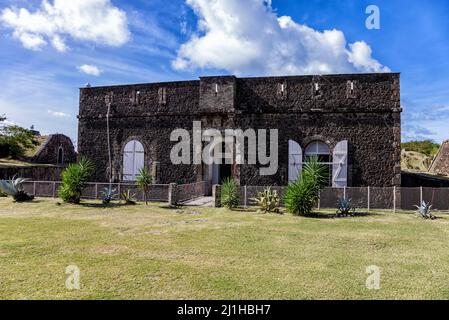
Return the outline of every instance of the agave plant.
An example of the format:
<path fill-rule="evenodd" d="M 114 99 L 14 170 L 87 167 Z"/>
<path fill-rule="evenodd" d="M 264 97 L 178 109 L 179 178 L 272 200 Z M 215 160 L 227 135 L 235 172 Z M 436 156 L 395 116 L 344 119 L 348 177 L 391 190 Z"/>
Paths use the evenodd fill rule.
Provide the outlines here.
<path fill-rule="evenodd" d="M 136 203 L 136 202 L 135 198 L 136 194 L 131 194 L 131 192 L 129 189 L 126 191 L 122 192 L 120 196 L 123 201 L 128 205 L 135 205 Z"/>
<path fill-rule="evenodd" d="M 257 204 L 260 208 L 259 211 L 264 213 L 268 213 L 272 212 L 279 213 L 279 204 L 280 200 L 278 194 L 276 190 L 272 191 L 271 187 L 267 187 L 261 192 L 259 192 L 257 197 L 253 199 Z"/>
<path fill-rule="evenodd" d="M 0 183 L 0 190 L 5 194 L 13 197 L 16 202 L 20 202 L 29 201 L 34 199 L 34 196 L 27 194 L 23 189 L 23 183 L 29 180 L 30 179 L 22 178 L 16 178 L 14 177 L 10 180 L 1 180 Z"/>
<path fill-rule="evenodd" d="M 429 203 L 424 202 L 426 201 L 422 201 L 421 206 L 415 206 L 418 210 L 417 209 L 417 213 L 421 218 L 426 219 L 436 219 L 436 218 L 431 212 L 432 205 Z"/>
<path fill-rule="evenodd" d="M 111 185 L 110 187 L 104 188 L 105 189 L 101 192 L 102 198 L 102 203 L 105 204 L 105 205 L 110 203 L 115 195 L 116 195 L 116 189 L 112 189 Z"/>
<path fill-rule="evenodd" d="M 356 208 L 352 206 L 351 201 L 353 200 L 343 197 L 342 197 L 338 199 L 337 208 L 337 215 L 340 216 L 348 216 L 355 212 Z"/>

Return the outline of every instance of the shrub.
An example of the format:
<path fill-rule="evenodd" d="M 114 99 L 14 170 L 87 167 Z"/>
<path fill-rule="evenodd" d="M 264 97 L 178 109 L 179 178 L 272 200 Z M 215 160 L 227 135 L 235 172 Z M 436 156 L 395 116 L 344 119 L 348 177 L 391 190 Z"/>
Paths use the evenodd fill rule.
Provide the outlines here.
<path fill-rule="evenodd" d="M 116 195 L 116 189 L 112 189 L 111 185 L 110 187 L 104 189 L 101 194 L 102 194 L 102 203 L 106 205 L 110 203 L 115 195 Z"/>
<path fill-rule="evenodd" d="M 337 208 L 337 216 L 348 216 L 354 213 L 356 209 L 356 208 L 351 205 L 351 203 L 352 199 L 344 198 L 346 197 L 342 197 L 338 199 Z"/>
<path fill-rule="evenodd" d="M 149 171 L 145 168 L 141 168 L 137 177 L 136 178 L 136 183 L 139 187 L 139 188 L 143 190 L 145 203 L 147 206 L 148 202 L 148 198 L 150 189 L 150 187 L 152 184 L 152 177 Z"/>
<path fill-rule="evenodd" d="M 22 178 L 14 178 L 10 180 L 1 180 L 0 183 L 0 192 L 4 194 L 12 196 L 16 202 L 21 202 L 30 201 L 34 199 L 34 196 L 27 194 L 23 189 L 23 183 L 27 181 L 28 181 L 28 179 Z"/>
<path fill-rule="evenodd" d="M 131 194 L 131 192 L 129 189 L 126 191 L 122 192 L 120 196 L 123 201 L 128 205 L 135 205 L 136 203 L 135 196 L 136 196 L 135 194 Z"/>
<path fill-rule="evenodd" d="M 287 211 L 295 215 L 307 216 L 311 214 L 319 199 L 319 191 L 326 185 L 327 170 L 328 170 L 326 166 L 318 162 L 317 158 L 313 157 L 305 164 L 301 174 L 297 181 L 290 183 L 287 187 L 284 201 Z"/>
<path fill-rule="evenodd" d="M 439 149 L 440 145 L 430 140 L 425 140 L 421 141 L 413 141 L 402 143 L 401 146 L 405 151 L 413 151 L 418 152 L 424 154 L 428 156 L 433 156 L 437 154 Z"/>
<path fill-rule="evenodd" d="M 258 196 L 254 199 L 253 199 L 257 204 L 259 207 L 259 211 L 265 213 L 269 213 L 273 212 L 275 213 L 279 213 L 279 204 L 280 200 L 278 194 L 276 190 L 272 191 L 271 187 L 267 187 L 263 191 L 258 193 Z"/>
<path fill-rule="evenodd" d="M 86 185 L 94 170 L 94 166 L 93 162 L 85 158 L 81 158 L 78 164 L 71 164 L 63 171 L 62 176 L 62 184 L 58 192 L 61 199 L 65 202 L 77 204 L 80 203 L 81 199 L 82 192 Z"/>
<path fill-rule="evenodd" d="M 239 204 L 238 186 L 235 180 L 231 178 L 226 178 L 226 179 L 222 181 L 221 200 L 221 204 L 227 208 L 232 209 L 232 208 L 236 208 Z"/>
<path fill-rule="evenodd" d="M 436 218 L 431 212 L 432 205 L 429 203 L 427 203 L 424 201 L 423 200 L 421 206 L 414 206 L 418 209 L 417 213 L 421 218 L 426 219 L 436 219 Z"/>

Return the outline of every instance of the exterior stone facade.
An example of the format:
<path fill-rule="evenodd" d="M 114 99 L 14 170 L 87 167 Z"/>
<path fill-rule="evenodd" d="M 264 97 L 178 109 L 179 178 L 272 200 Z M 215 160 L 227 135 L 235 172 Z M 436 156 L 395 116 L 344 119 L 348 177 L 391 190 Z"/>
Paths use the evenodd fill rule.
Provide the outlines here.
<path fill-rule="evenodd" d="M 72 142 L 70 138 L 64 135 L 60 134 L 53 134 L 48 136 L 45 142 L 41 146 L 35 155 L 32 157 L 31 162 L 36 163 L 43 164 L 64 165 L 76 162 L 77 156 Z"/>
<path fill-rule="evenodd" d="M 400 119 L 401 112 L 399 74 L 393 73 L 377 74 L 361 74 L 248 78 L 237 78 L 233 76 L 213 77 L 203 77 L 196 81 L 189 81 L 86 88 L 80 89 L 79 133 L 78 144 L 79 154 L 94 160 L 97 166 L 96 181 L 107 181 L 109 176 L 107 120 L 109 102 L 109 132 L 112 162 L 112 177 L 116 182 L 123 179 L 125 147 L 129 141 L 137 140 L 144 146 L 144 165 L 153 171 L 156 183 L 187 183 L 210 180 L 210 172 L 206 165 L 173 165 L 170 160 L 170 149 L 176 142 L 170 141 L 170 134 L 175 129 L 182 128 L 192 132 L 193 121 L 201 121 L 202 128 L 227 129 L 278 129 L 279 168 L 276 174 L 269 176 L 259 176 L 259 165 L 232 165 L 229 172 L 242 185 L 284 185 L 288 184 L 289 158 L 289 140 L 295 140 L 303 150 L 313 141 L 324 142 L 332 152 L 340 141 L 347 140 L 347 186 L 401 186 L 400 150 L 401 136 Z"/>

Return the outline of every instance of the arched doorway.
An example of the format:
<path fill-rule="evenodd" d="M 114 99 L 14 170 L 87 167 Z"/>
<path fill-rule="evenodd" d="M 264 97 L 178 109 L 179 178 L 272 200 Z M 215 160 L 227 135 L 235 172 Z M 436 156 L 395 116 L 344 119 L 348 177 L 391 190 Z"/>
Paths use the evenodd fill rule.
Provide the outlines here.
<path fill-rule="evenodd" d="M 135 181 L 136 177 L 139 173 L 140 169 L 144 168 L 144 158 L 145 156 L 143 144 L 136 140 L 132 140 L 125 145 L 123 156 L 123 181 Z"/>

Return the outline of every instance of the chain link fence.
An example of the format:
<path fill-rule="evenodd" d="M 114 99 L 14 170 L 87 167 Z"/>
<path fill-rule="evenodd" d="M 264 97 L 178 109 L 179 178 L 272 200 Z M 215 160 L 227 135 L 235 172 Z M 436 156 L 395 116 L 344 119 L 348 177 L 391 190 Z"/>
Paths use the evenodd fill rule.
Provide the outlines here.
<path fill-rule="evenodd" d="M 375 209 L 408 210 L 415 210 L 417 205 L 420 205 L 424 201 L 431 203 L 434 210 L 449 211 L 449 188 L 428 188 L 424 187 L 420 188 L 392 187 L 349 187 L 345 188 L 326 188 L 321 191 L 318 204 L 318 209 L 336 209 L 339 198 L 346 198 L 350 199 L 353 206 L 357 208 L 366 210 Z M 244 207 L 250 206 L 255 204 L 254 198 L 267 187 L 262 186 L 243 186 L 239 187 L 240 204 Z M 272 190 L 276 190 L 280 197 L 280 205 L 283 206 L 283 198 L 285 193 L 286 187 L 271 187 Z"/>
<path fill-rule="evenodd" d="M 119 200 L 122 192 L 126 192 L 129 190 L 134 199 L 138 201 L 144 201 L 144 193 L 136 184 L 128 183 L 88 183 L 82 194 L 83 199 L 99 200 L 102 199 L 103 193 L 107 191 L 110 187 L 115 190 L 113 200 Z M 61 182 L 33 181 L 28 181 L 23 184 L 25 192 L 35 195 L 37 197 L 58 197 L 58 190 L 61 185 Z M 168 200 L 169 184 L 154 184 L 150 186 L 148 197 L 148 201 L 161 202 L 167 202 Z"/>

